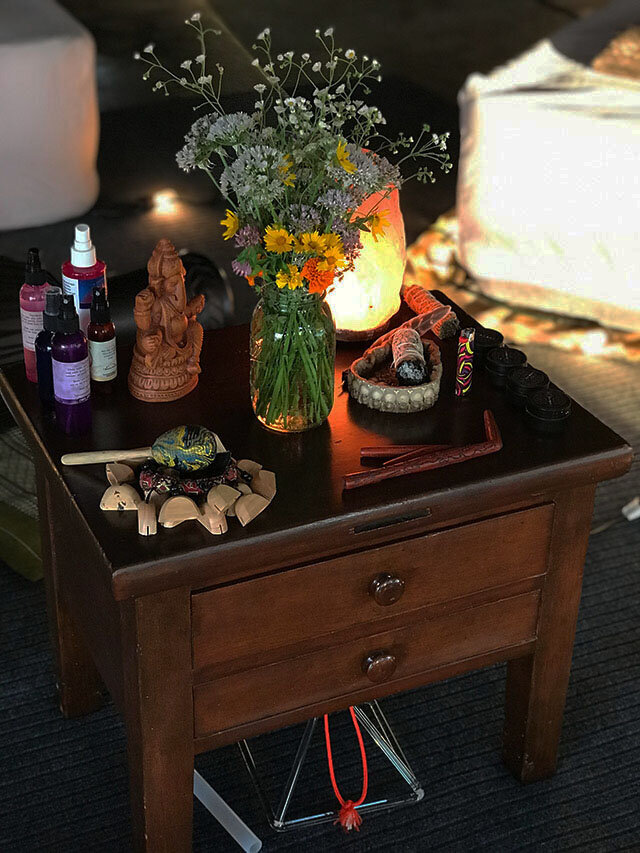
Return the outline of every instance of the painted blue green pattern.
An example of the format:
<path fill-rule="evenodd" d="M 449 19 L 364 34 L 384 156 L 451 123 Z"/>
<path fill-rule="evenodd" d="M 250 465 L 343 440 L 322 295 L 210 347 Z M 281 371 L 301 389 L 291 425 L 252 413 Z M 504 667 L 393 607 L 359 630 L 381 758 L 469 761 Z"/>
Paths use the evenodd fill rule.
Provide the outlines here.
<path fill-rule="evenodd" d="M 177 468 L 181 472 L 191 472 L 205 468 L 212 464 L 217 454 L 217 442 L 215 433 L 203 426 L 191 425 L 183 425 L 167 431 L 158 437 L 152 447 L 152 454 L 155 461 L 162 466 Z"/>

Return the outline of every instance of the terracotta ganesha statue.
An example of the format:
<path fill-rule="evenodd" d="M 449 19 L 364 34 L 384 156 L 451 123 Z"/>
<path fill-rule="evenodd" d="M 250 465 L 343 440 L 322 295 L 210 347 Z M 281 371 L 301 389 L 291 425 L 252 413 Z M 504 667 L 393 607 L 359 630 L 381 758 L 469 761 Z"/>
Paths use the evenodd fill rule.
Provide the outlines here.
<path fill-rule="evenodd" d="M 167 239 L 161 239 L 157 244 L 147 265 L 149 285 L 136 296 L 134 314 L 137 331 L 133 357 L 128 379 L 129 390 L 136 398 L 150 402 L 165 402 L 178 399 L 190 392 L 197 384 L 200 371 L 199 361 L 203 338 L 203 328 L 196 318 L 204 306 L 204 295 L 199 295 L 188 302 L 184 282 L 185 270 L 173 244 Z"/>

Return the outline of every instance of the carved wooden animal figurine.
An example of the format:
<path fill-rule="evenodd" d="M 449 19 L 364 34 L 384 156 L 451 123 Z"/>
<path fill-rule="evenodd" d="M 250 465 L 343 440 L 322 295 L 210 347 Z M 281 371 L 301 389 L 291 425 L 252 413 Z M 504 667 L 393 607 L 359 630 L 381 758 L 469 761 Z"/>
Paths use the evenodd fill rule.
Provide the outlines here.
<path fill-rule="evenodd" d="M 237 464 L 238 468 L 252 475 L 251 486 L 239 481 L 234 489 L 224 484 L 212 488 L 207 495 L 207 503 L 212 509 L 224 513 L 229 517 L 237 517 L 243 526 L 247 525 L 269 505 L 276 493 L 276 478 L 273 472 L 263 469 L 261 464 L 250 460 L 242 459 Z"/>
<path fill-rule="evenodd" d="M 140 535 L 155 535 L 157 532 L 157 516 L 156 507 L 152 502 L 141 501 L 138 506 L 138 531 Z"/>
<path fill-rule="evenodd" d="M 116 485 L 131 482 L 135 479 L 135 474 L 131 466 L 125 464 L 114 462 L 106 463 L 105 471 L 108 482 L 112 485 Z"/>
<path fill-rule="evenodd" d="M 195 502 L 192 498 L 185 496 L 175 496 L 169 498 L 161 507 L 158 519 L 161 525 L 167 528 L 174 527 L 187 520 L 197 519 L 200 514 L 200 510 Z"/>
<path fill-rule="evenodd" d="M 143 500 L 134 487 L 127 484 L 110 485 L 104 493 L 100 505 L 100 509 L 108 511 L 137 510 L 138 504 Z"/>
<path fill-rule="evenodd" d="M 216 535 L 227 533 L 228 527 L 225 513 L 214 509 L 206 501 L 201 508 L 201 513 L 198 520 L 210 533 Z"/>
<path fill-rule="evenodd" d="M 221 484 L 213 487 L 208 493 L 207 498 L 208 505 L 218 512 L 226 513 L 235 503 L 242 493 L 238 490 L 225 484 Z"/>
<path fill-rule="evenodd" d="M 269 504 L 270 500 L 254 493 L 250 494 L 242 495 L 237 501 L 234 506 L 236 516 L 244 527 L 266 508 Z"/>
<path fill-rule="evenodd" d="M 251 482 L 251 490 L 271 502 L 276 493 L 276 478 L 273 472 L 261 468 L 254 476 Z"/>
<path fill-rule="evenodd" d="M 167 528 L 175 527 L 185 521 L 192 520 L 198 520 L 210 533 L 218 535 L 224 533 L 228 530 L 225 514 L 205 503 L 201 509 L 193 499 L 187 496 L 175 496 L 167 499 L 161 507 L 158 519 L 161 525 Z"/>
<path fill-rule="evenodd" d="M 128 380 L 129 390 L 138 399 L 150 402 L 165 402 L 178 399 L 190 392 L 197 384 L 200 371 L 199 361 L 204 331 L 196 318 L 204 306 L 204 295 L 199 295 L 188 302 L 184 282 L 185 270 L 173 244 L 167 239 L 160 239 L 148 263 L 149 285 L 136 296 L 134 315 L 137 328 L 136 341 Z"/>
<path fill-rule="evenodd" d="M 101 510 L 113 511 L 136 510 L 138 515 L 138 532 L 142 535 L 156 535 L 157 529 L 156 506 L 143 500 L 134 487 L 126 483 L 109 486 L 104 493 L 100 505 Z"/>

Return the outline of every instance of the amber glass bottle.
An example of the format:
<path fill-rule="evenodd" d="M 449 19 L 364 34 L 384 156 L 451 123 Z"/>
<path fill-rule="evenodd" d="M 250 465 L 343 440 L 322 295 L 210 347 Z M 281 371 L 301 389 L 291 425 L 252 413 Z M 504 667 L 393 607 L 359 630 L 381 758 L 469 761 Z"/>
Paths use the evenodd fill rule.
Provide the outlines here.
<path fill-rule="evenodd" d="M 102 393 L 111 393 L 117 374 L 116 339 L 115 326 L 110 317 L 110 310 L 105 289 L 96 287 L 93 291 L 90 313 L 90 321 L 87 332 L 87 336 L 91 363 L 91 384 L 92 390 Z"/>

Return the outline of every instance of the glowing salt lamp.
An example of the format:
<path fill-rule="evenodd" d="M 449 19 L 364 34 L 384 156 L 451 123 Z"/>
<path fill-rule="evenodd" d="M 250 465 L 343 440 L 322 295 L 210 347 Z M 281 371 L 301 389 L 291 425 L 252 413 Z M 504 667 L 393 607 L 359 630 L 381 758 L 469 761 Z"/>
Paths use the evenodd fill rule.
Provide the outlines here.
<path fill-rule="evenodd" d="M 381 201 L 378 209 L 385 212 L 385 217 L 389 222 L 383 235 L 375 239 L 370 232 L 361 231 L 362 251 L 356 260 L 354 269 L 345 273 L 343 278 L 328 293 L 327 297 L 336 325 L 338 340 L 368 340 L 382 330 L 400 306 L 400 292 L 406 259 L 406 249 L 404 224 L 399 202 L 399 192 L 395 188 L 389 196 Z M 381 192 L 368 197 L 357 210 L 357 215 L 365 215 L 373 209 L 385 193 Z"/>

